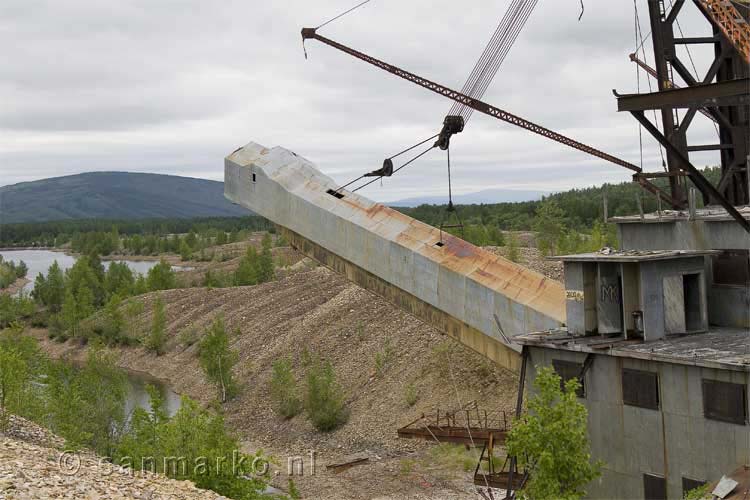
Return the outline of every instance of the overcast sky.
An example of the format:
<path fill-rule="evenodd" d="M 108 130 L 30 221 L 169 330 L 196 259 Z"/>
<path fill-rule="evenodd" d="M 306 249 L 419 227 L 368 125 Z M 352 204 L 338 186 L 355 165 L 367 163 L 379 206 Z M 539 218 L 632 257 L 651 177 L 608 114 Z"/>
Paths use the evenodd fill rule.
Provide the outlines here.
<path fill-rule="evenodd" d="M 308 61 L 303 56 L 299 28 L 317 25 L 357 2 L 344 0 L 269 1 L 81 1 L 1 0 L 0 5 L 0 104 L 0 185 L 89 171 L 110 170 L 165 173 L 222 180 L 224 156 L 247 142 L 284 146 L 315 162 L 320 169 L 342 183 L 381 164 L 382 159 L 437 132 L 452 102 L 314 41 L 307 43 Z M 633 2 L 627 1 L 585 0 L 585 14 L 579 23 L 579 0 L 541 0 L 485 97 L 485 101 L 635 163 L 640 163 L 638 129 L 632 116 L 617 113 L 612 90 L 636 92 L 636 71 L 628 56 L 635 46 Z M 441 0 L 373 1 L 320 31 L 324 35 L 453 88 L 459 90 L 507 7 L 509 0 L 459 2 Z M 452 140 L 455 192 L 466 193 L 490 188 L 556 190 L 629 180 L 628 171 L 475 112 L 465 131 Z M 362 192 L 382 201 L 446 193 L 445 153 L 435 150 L 429 158 Z M 688 1 L 680 24 L 686 35 L 708 35 L 708 26 Z M 699 114 L 689 136 L 697 143 L 709 143 L 716 132 Z M 645 170 L 662 168 L 654 141 L 644 135 Z M 645 0 L 637 0 L 644 34 L 649 32 Z M 691 155 L 697 165 L 717 163 L 712 154 Z M 703 73 L 705 54 L 691 48 L 698 70 Z"/>

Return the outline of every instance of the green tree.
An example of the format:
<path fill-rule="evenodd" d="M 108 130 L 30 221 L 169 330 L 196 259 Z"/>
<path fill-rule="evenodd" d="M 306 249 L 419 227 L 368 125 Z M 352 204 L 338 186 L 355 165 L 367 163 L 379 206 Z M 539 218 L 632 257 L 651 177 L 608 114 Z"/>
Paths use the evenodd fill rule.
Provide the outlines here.
<path fill-rule="evenodd" d="M 119 295 L 114 294 L 106 304 L 103 313 L 102 334 L 108 343 L 115 343 L 119 341 L 124 333 L 125 325 L 125 321 L 120 308 L 122 301 Z"/>
<path fill-rule="evenodd" d="M 518 238 L 515 232 L 510 232 L 508 238 L 508 247 L 507 258 L 513 262 L 519 263 L 519 245 Z"/>
<path fill-rule="evenodd" d="M 74 337 L 78 334 L 80 318 L 79 317 L 77 302 L 72 290 L 67 289 L 65 295 L 60 314 L 62 325 L 69 335 Z"/>
<path fill-rule="evenodd" d="M 147 339 L 146 347 L 158 356 L 164 354 L 166 342 L 166 315 L 164 305 L 161 298 L 157 298 L 154 304 L 151 328 L 150 333 Z"/>
<path fill-rule="evenodd" d="M 537 233 L 537 247 L 546 255 L 555 254 L 557 249 L 557 244 L 565 229 L 565 213 L 554 199 L 549 198 L 541 203 L 537 209 L 533 224 L 533 228 Z"/>
<path fill-rule="evenodd" d="M 180 409 L 172 418 L 167 418 L 160 399 L 155 391 L 150 391 L 152 413 L 139 408 L 134 411 L 129 432 L 122 440 L 115 455 L 117 463 L 129 469 L 155 471 L 179 480 L 192 480 L 198 488 L 209 489 L 229 498 L 246 500 L 267 498 L 262 495 L 268 481 L 253 474 L 254 459 L 262 456 L 238 453 L 240 446 L 238 440 L 227 431 L 222 416 L 208 411 L 189 398 L 183 396 Z"/>
<path fill-rule="evenodd" d="M 506 444 L 509 456 L 517 456 L 519 465 L 530 472 L 530 478 L 522 492 L 524 497 L 536 500 L 559 499 L 573 500 L 582 498 L 585 494 L 585 486 L 600 475 L 601 462 L 592 463 L 587 435 L 587 410 L 578 400 L 575 392 L 581 387 L 577 379 L 568 380 L 562 391 L 560 378 L 551 367 L 542 367 L 537 369 L 534 385 L 537 393 L 529 400 L 527 413 L 515 421 L 509 433 Z"/>
<path fill-rule="evenodd" d="M 102 456 L 111 457 L 120 438 L 125 429 L 125 416 L 126 378 L 123 372 L 116 367 L 113 354 L 94 343 L 89 351 L 85 364 L 80 369 L 63 362 L 50 363 L 48 379 L 44 389 L 47 402 L 47 410 L 51 429 L 66 440 L 66 445 L 72 448 L 87 447 L 92 449 Z"/>
<path fill-rule="evenodd" d="M 269 386 L 270 395 L 273 402 L 275 411 L 286 418 L 290 418 L 299 414 L 302 409 L 302 402 L 298 394 L 296 383 L 292 369 L 291 360 L 284 358 L 275 361 Z"/>
<path fill-rule="evenodd" d="M 10 347 L 0 349 L 0 430 L 6 431 L 10 417 L 10 413 L 14 411 L 20 393 L 22 393 L 23 385 L 27 375 L 28 367 L 18 352 L 14 349 Z"/>
<path fill-rule="evenodd" d="M 251 245 L 247 250 L 245 255 L 241 258 L 238 267 L 235 271 L 233 279 L 235 286 L 241 286 L 254 285 L 259 282 L 260 269 L 259 268 L 259 258 L 256 249 Z"/>
<path fill-rule="evenodd" d="M 172 289 L 176 287 L 176 278 L 175 273 L 172 269 L 171 265 L 163 259 L 148 271 L 146 280 L 149 291 L 154 291 Z"/>
<path fill-rule="evenodd" d="M 192 256 L 192 250 L 185 240 L 183 238 L 180 242 L 179 249 L 180 257 L 182 261 L 189 261 Z"/>
<path fill-rule="evenodd" d="M 308 415 L 314 426 L 321 431 L 331 431 L 344 423 L 348 418 L 348 411 L 346 407 L 343 391 L 337 382 L 332 364 L 328 361 L 323 361 L 315 357 L 308 366 L 306 378 L 307 383 L 304 404 Z"/>
<path fill-rule="evenodd" d="M 107 298 L 116 294 L 122 297 L 126 297 L 132 294 L 135 282 L 135 278 L 133 273 L 129 266 L 124 262 L 111 262 L 107 270 L 104 282 L 104 287 Z"/>
<path fill-rule="evenodd" d="M 210 380 L 216 384 L 220 392 L 221 402 L 225 402 L 236 394 L 238 388 L 232 376 L 232 370 L 238 359 L 238 353 L 229 347 L 229 339 L 222 316 L 218 316 L 214 321 L 201 340 L 199 346 L 199 357 L 201 366 Z"/>
<path fill-rule="evenodd" d="M 258 268 L 258 283 L 263 283 L 272 280 L 275 274 L 274 263 L 271 250 L 272 242 L 271 235 L 267 232 L 262 239 L 262 250 L 259 257 Z"/>
<path fill-rule="evenodd" d="M 48 270 L 47 277 L 42 274 L 37 275 L 32 293 L 33 298 L 39 303 L 49 308 L 52 313 L 60 312 L 65 295 L 65 280 L 64 275 L 56 259 Z"/>

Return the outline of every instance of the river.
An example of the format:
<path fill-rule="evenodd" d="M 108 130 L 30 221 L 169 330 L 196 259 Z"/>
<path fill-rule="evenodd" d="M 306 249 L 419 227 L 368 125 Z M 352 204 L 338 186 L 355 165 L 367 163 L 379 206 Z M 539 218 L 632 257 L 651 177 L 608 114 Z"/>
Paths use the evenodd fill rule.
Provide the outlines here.
<path fill-rule="evenodd" d="M 4 260 L 17 262 L 24 261 L 28 267 L 27 277 L 30 281 L 22 288 L 21 292 L 30 293 L 33 289 L 34 285 L 34 281 L 39 274 L 46 274 L 50 266 L 56 261 L 63 271 L 73 266 L 77 258 L 64 253 L 47 250 L 0 250 L 0 254 Z M 133 272 L 140 274 L 144 274 L 160 262 L 156 261 L 124 260 L 116 260 L 114 261 L 103 261 L 104 265 L 108 266 L 110 262 L 125 262 Z M 179 266 L 172 266 L 173 270 L 181 270 L 188 269 Z"/>

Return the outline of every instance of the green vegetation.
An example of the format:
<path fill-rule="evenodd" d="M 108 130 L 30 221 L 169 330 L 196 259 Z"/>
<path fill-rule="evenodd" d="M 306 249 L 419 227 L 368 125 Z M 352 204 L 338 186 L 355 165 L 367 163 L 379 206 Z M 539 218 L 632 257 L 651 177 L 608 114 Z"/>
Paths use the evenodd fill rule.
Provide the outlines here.
<path fill-rule="evenodd" d="M 198 486 L 235 499 L 258 499 L 266 485 L 266 478 L 252 477 L 256 458 L 265 462 L 260 455 L 241 454 L 238 439 L 228 432 L 221 415 L 205 410 L 189 398 L 183 397 L 181 409 L 171 418 L 167 414 L 163 402 L 154 388 L 148 388 L 151 398 L 151 412 L 138 407 L 132 414 L 129 421 L 125 412 L 126 380 L 124 372 L 116 368 L 112 353 L 100 346 L 93 345 L 85 363 L 80 367 L 50 360 L 40 351 L 34 338 L 23 335 L 23 326 L 16 325 L 0 332 L 0 431 L 6 426 L 11 413 L 33 420 L 49 428 L 64 439 L 68 449 L 88 448 L 119 465 L 135 470 L 144 470 L 163 473 L 178 480 L 190 480 Z"/>
<path fill-rule="evenodd" d="M 28 269 L 25 263 L 21 261 L 17 264 L 12 261 L 4 261 L 2 255 L 0 255 L 0 289 L 9 287 L 12 284 L 18 279 L 26 277 Z"/>
<path fill-rule="evenodd" d="M 577 378 L 567 381 L 562 391 L 560 378 L 551 367 L 538 368 L 534 384 L 537 393 L 528 401 L 528 413 L 515 421 L 509 433 L 506 443 L 508 454 L 518 456 L 519 466 L 530 472 L 530 478 L 521 493 L 524 497 L 536 500 L 553 499 L 578 499 L 585 496 L 585 486 L 600 475 L 601 462 L 591 463 L 587 431 L 587 409 L 577 400 L 576 391 L 581 387 Z"/>
<path fill-rule="evenodd" d="M 273 364 L 273 369 L 269 387 L 270 396 L 274 404 L 274 408 L 277 413 L 286 418 L 291 418 L 297 415 L 301 412 L 303 407 L 302 402 L 299 396 L 294 375 L 292 371 L 291 360 L 285 358 L 277 360 Z"/>
<path fill-rule="evenodd" d="M 596 250 L 606 245 L 617 246 L 613 226 L 603 224 L 603 199 L 606 193 L 609 216 L 630 215 L 638 213 L 637 197 L 641 199 L 644 211 L 649 212 L 657 211 L 657 202 L 654 196 L 644 192 L 638 185 L 628 182 L 619 184 L 605 184 L 599 187 L 571 190 L 551 195 L 538 201 L 510 203 L 460 205 L 458 210 L 465 225 L 464 232 L 465 239 L 477 245 L 503 245 L 492 241 L 500 231 L 522 231 L 537 230 L 541 231 L 540 249 L 545 252 L 568 253 Z M 423 205 L 413 208 L 398 208 L 405 214 L 437 227 L 445 214 L 446 205 Z M 714 184 L 718 182 L 721 170 L 717 167 L 706 167 L 702 173 Z M 654 182 L 661 187 L 667 187 L 661 178 Z"/>
<path fill-rule="evenodd" d="M 34 314 L 36 310 L 34 302 L 31 298 L 23 295 L 15 297 L 8 294 L 0 294 L 0 329 L 7 327 L 15 322 L 30 319 Z"/>
<path fill-rule="evenodd" d="M 266 219 L 256 216 L 245 217 L 219 217 L 184 219 L 176 218 L 162 218 L 131 220 L 99 219 L 71 220 L 32 223 L 0 224 L 0 247 L 61 247 L 69 244 L 75 252 L 86 254 L 94 252 L 106 255 L 106 250 L 118 248 L 123 253 L 142 255 L 168 252 L 179 253 L 183 236 L 192 232 L 197 237 L 193 245 L 188 247 L 190 253 L 215 244 L 221 244 L 223 234 L 227 243 L 246 239 L 250 231 L 273 231 L 273 226 Z M 117 246 L 111 237 L 116 233 L 120 236 L 121 242 Z"/>
<path fill-rule="evenodd" d="M 146 342 L 146 347 L 158 356 L 164 354 L 166 342 L 166 315 L 163 301 L 162 301 L 160 297 L 155 300 L 153 310 L 152 320 L 150 332 Z"/>
<path fill-rule="evenodd" d="M 262 498 L 260 494 L 266 485 L 266 481 L 258 478 L 248 479 L 241 476 L 252 476 L 257 460 L 262 459 L 261 455 L 248 455 L 241 453 L 239 440 L 227 432 L 222 416 L 201 408 L 196 402 L 183 396 L 180 409 L 172 418 L 168 418 L 161 398 L 156 390 L 149 388 L 151 413 L 139 407 L 133 413 L 128 434 L 121 441 L 116 452 L 117 462 L 130 468 L 158 472 L 179 480 L 190 480 L 201 488 L 210 489 L 227 497 L 237 499 L 251 499 Z"/>
<path fill-rule="evenodd" d="M 348 410 L 346 406 L 343 391 L 337 382 L 332 364 L 328 361 L 321 360 L 314 356 L 307 367 L 306 381 L 307 383 L 304 404 L 308 416 L 315 427 L 321 431 L 330 431 L 345 423 L 348 418 Z"/>
<path fill-rule="evenodd" d="M 136 329 L 135 318 L 143 311 L 140 301 L 128 300 L 122 312 L 123 303 L 130 297 L 151 291 L 162 290 L 176 287 L 176 276 L 170 265 L 164 261 L 151 268 L 146 277 L 140 275 L 137 279 L 126 263 L 112 262 L 106 270 L 97 254 L 90 254 L 79 258 L 72 267 L 63 274 L 57 262 L 53 263 L 46 275 L 39 275 L 36 279 L 32 296 L 41 309 L 34 320 L 42 326 L 47 322 L 50 329 L 50 336 L 64 341 L 71 337 L 85 339 L 98 338 L 110 345 L 119 343 L 130 344 L 136 341 L 140 334 Z M 21 316 L 30 317 L 35 312 L 26 310 L 8 315 L 11 322 Z M 0 328 L 3 324 L 4 299 L 0 299 Z M 32 302 L 30 309 L 35 309 Z"/>
<path fill-rule="evenodd" d="M 376 371 L 378 375 L 382 375 L 391 363 L 395 355 L 395 352 L 393 348 L 388 339 L 384 343 L 383 348 L 375 354 L 375 363 Z"/>
<path fill-rule="evenodd" d="M 511 232 L 508 237 L 508 247 L 507 258 L 511 261 L 517 263 L 519 262 L 519 244 L 517 235 L 515 233 Z"/>
<path fill-rule="evenodd" d="M 229 339 L 223 319 L 220 315 L 214 321 L 201 340 L 199 346 L 199 357 L 201 365 L 208 378 L 216 384 L 219 390 L 222 403 L 235 396 L 239 388 L 232 377 L 232 370 L 238 359 L 238 353 L 229 347 Z"/>
<path fill-rule="evenodd" d="M 271 252 L 271 248 L 272 242 L 270 234 L 267 232 L 262 241 L 262 249 L 260 255 L 253 246 L 248 247 L 246 254 L 240 261 L 239 265 L 233 276 L 233 285 L 238 286 L 255 285 L 272 280 L 274 276 L 274 264 Z"/>
<path fill-rule="evenodd" d="M 419 397 L 419 395 L 415 385 L 411 383 L 406 386 L 404 393 L 404 399 L 407 405 L 411 407 L 415 405 Z"/>
<path fill-rule="evenodd" d="M 171 265 L 162 259 L 159 263 L 150 269 L 147 274 L 146 283 L 148 289 L 154 291 L 171 289 L 176 287 L 176 277 Z"/>
<path fill-rule="evenodd" d="M 684 500 L 709 500 L 713 498 L 713 495 L 711 495 L 711 491 L 708 483 L 701 486 L 688 491 L 684 493 Z"/>
<path fill-rule="evenodd" d="M 448 443 L 442 443 L 430 448 L 429 457 L 430 465 L 438 465 L 441 469 L 454 470 L 460 470 L 467 472 L 474 470 L 479 459 L 480 452 L 475 448 L 468 449 L 463 445 Z"/>

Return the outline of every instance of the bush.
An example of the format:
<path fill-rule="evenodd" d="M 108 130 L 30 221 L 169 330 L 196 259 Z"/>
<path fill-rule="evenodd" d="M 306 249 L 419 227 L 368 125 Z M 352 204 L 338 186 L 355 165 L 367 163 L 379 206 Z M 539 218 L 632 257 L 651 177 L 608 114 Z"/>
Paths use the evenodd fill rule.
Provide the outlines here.
<path fill-rule="evenodd" d="M 279 359 L 273 363 L 273 370 L 270 382 L 270 387 L 269 391 L 273 402 L 275 411 L 286 418 L 290 418 L 295 416 L 301 412 L 302 408 L 302 402 L 299 397 L 293 372 L 291 366 L 291 361 L 287 359 Z"/>
<path fill-rule="evenodd" d="M 322 432 L 330 431 L 345 423 L 348 418 L 348 411 L 345 404 L 343 391 L 336 381 L 335 373 L 330 362 L 313 359 L 307 371 L 307 383 L 305 399 L 305 408 L 310 419 L 315 427 Z"/>
<path fill-rule="evenodd" d="M 600 475 L 601 462 L 591 463 L 587 431 L 587 409 L 578 400 L 576 393 L 581 383 L 574 378 L 567 381 L 561 390 L 561 377 L 550 367 L 540 367 L 534 381 L 534 396 L 529 399 L 527 414 L 515 420 L 506 441 L 508 456 L 518 456 L 519 466 L 530 472 L 530 478 L 522 492 L 525 497 L 542 500 L 563 498 L 576 499 L 585 496 L 585 486 Z"/>
<path fill-rule="evenodd" d="M 172 269 L 171 265 L 162 259 L 159 264 L 156 265 L 148 271 L 146 279 L 148 290 L 153 291 L 172 289 L 176 287 L 176 278 L 175 273 Z"/>

